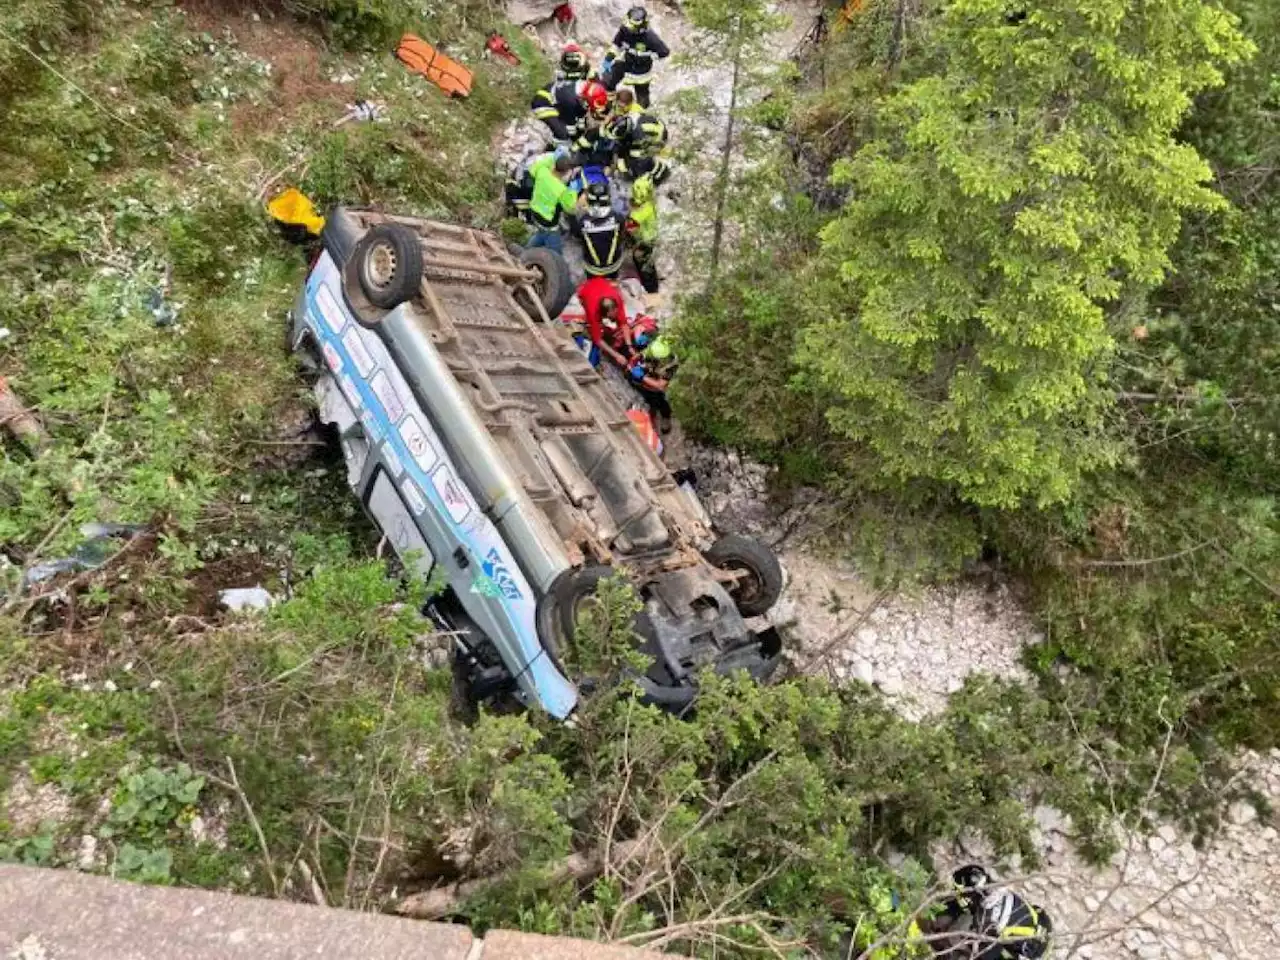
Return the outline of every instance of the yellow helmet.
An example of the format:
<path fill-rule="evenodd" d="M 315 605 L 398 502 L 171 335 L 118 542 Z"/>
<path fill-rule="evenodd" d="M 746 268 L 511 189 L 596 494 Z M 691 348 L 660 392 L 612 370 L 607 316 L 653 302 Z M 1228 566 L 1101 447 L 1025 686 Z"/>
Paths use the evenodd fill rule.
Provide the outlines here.
<path fill-rule="evenodd" d="M 649 345 L 644 352 L 646 357 L 654 360 L 661 361 L 669 359 L 673 353 L 673 349 L 669 338 L 664 335 L 658 335 Z"/>
<path fill-rule="evenodd" d="M 654 198 L 654 189 L 652 178 L 646 174 L 636 179 L 633 184 L 632 193 L 632 200 L 635 205 L 644 205 L 653 202 Z"/>

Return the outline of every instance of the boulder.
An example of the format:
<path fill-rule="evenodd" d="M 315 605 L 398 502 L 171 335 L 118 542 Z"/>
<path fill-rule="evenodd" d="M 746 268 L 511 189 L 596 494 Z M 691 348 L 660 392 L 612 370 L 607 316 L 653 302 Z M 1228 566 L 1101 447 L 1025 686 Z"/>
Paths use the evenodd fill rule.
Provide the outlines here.
<path fill-rule="evenodd" d="M 506 6 L 507 18 L 512 22 L 521 26 L 540 23 L 551 18 L 554 11 L 560 4 L 560 0 L 509 0 Z"/>

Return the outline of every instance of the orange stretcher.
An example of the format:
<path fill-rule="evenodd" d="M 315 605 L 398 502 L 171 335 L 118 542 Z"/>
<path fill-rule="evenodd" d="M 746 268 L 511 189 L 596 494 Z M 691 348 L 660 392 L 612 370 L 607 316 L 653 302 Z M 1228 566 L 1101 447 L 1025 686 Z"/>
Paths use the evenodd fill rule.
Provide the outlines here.
<path fill-rule="evenodd" d="M 406 32 L 396 50 L 396 57 L 411 70 L 422 75 L 452 97 L 465 98 L 470 94 L 473 80 L 472 72 L 437 50 L 418 36 Z"/>

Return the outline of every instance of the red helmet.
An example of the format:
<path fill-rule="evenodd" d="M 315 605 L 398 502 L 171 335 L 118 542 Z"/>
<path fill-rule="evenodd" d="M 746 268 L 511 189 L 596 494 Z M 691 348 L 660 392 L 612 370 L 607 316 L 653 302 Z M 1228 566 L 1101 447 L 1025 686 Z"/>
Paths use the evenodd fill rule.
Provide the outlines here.
<path fill-rule="evenodd" d="M 659 326 L 655 318 L 645 313 L 635 318 L 631 325 L 633 335 L 638 346 L 643 348 L 650 341 L 658 335 Z"/>
<path fill-rule="evenodd" d="M 608 110 L 609 95 L 607 90 L 601 83 L 594 81 L 589 81 L 584 84 L 580 93 L 580 97 L 586 104 L 589 111 L 594 114 L 602 114 Z"/>

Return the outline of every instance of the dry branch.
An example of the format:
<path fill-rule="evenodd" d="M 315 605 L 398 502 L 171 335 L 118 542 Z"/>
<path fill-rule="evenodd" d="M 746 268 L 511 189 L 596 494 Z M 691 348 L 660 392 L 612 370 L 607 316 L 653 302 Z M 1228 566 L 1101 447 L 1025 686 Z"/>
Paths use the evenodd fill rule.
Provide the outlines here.
<path fill-rule="evenodd" d="M 394 910 L 398 914 L 419 919 L 437 919 L 455 913 L 466 900 L 495 884 L 501 878 L 481 878 L 408 896 L 395 905 Z M 572 854 L 561 861 L 546 875 L 546 885 L 553 885 L 571 880 L 582 881 L 596 877 L 607 867 L 602 851 L 586 854 Z M 639 854 L 644 844 L 640 839 L 615 844 L 609 866 L 613 868 Z"/>

